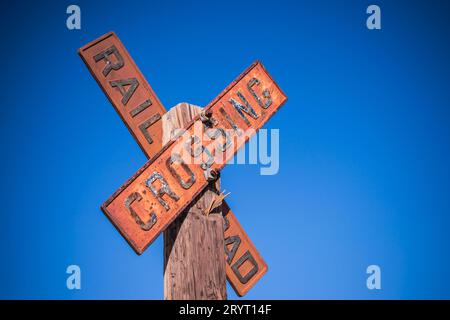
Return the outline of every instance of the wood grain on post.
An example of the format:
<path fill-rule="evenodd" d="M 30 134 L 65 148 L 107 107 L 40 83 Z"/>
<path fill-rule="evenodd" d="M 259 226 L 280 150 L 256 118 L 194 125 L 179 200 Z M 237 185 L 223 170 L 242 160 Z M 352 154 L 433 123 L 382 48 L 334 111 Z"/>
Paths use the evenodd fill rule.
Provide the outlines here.
<path fill-rule="evenodd" d="M 227 299 L 226 288 L 226 266 L 224 246 L 224 235 L 222 211 L 221 206 L 215 209 L 207 217 L 204 213 L 214 199 L 220 192 L 220 183 L 218 179 L 216 182 L 211 182 L 208 186 L 191 204 L 164 232 L 164 299 L 169 300 L 182 300 L 186 299 L 201 300 L 209 299 L 214 300 Z M 181 103 L 171 109 L 162 117 L 163 137 L 163 145 L 169 142 L 176 129 L 183 128 L 197 115 L 201 112 L 202 108 L 185 103 Z"/>

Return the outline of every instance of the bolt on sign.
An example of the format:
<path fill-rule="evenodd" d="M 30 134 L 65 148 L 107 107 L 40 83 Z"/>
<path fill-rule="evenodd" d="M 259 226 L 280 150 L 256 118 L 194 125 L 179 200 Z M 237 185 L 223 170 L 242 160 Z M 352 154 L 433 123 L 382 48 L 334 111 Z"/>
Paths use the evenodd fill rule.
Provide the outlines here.
<path fill-rule="evenodd" d="M 105 213 L 138 254 L 142 253 L 151 243 L 202 190 L 208 183 L 204 173 L 212 169 L 220 170 L 227 161 L 247 139 L 234 139 L 245 128 L 259 129 L 286 100 L 285 96 L 271 78 L 260 63 L 255 63 L 236 80 L 206 108 L 211 118 L 207 122 L 196 119 L 189 127 L 191 135 L 185 133 L 179 140 L 188 138 L 189 151 L 182 156 L 172 152 L 180 143 L 174 140 L 162 149 L 161 115 L 165 113 L 165 109 L 150 86 L 142 75 L 122 43 L 112 31 L 79 49 L 79 54 L 145 153 L 151 160 L 143 167 L 101 207 Z M 238 295 L 243 297 L 268 269 L 266 264 L 228 206 L 224 202 L 226 268 L 227 278 Z M 223 150 L 226 146 L 226 161 L 201 163 L 192 158 L 204 158 L 205 154 L 212 154 L 217 149 Z M 198 142 L 195 133 L 209 126 L 210 141 L 216 142 L 207 146 L 201 145 L 193 150 L 193 145 Z M 191 158 L 185 161 L 186 155 Z M 222 139 L 217 137 L 223 135 Z"/>

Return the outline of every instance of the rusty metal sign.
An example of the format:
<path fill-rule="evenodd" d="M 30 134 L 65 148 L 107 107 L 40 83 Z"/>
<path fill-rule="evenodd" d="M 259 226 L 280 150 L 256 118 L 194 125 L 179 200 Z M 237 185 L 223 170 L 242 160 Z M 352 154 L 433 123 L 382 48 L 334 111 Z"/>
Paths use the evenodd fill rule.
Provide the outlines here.
<path fill-rule="evenodd" d="M 162 149 L 162 136 L 161 117 L 166 111 L 153 90 L 139 70 L 129 54 L 114 32 L 110 32 L 79 49 L 79 54 L 98 83 L 144 152 L 149 157 L 153 156 Z"/>
<path fill-rule="evenodd" d="M 165 109 L 150 86 L 141 73 L 120 40 L 113 31 L 95 40 L 79 49 L 79 54 L 105 93 L 148 158 L 156 153 L 161 149 L 162 141 L 162 133 L 161 124 L 152 120 L 159 117 L 165 113 Z M 244 296 L 262 276 L 267 270 L 267 265 L 239 223 L 236 217 L 224 201 L 223 211 L 225 222 L 225 239 L 228 243 L 225 249 L 227 265 L 226 271 L 228 281 L 239 296 Z M 130 207 L 130 214 L 143 231 L 150 228 L 154 222 L 151 218 L 145 222 L 141 219 L 136 210 L 131 209 L 133 203 L 141 198 L 135 194 L 130 197 L 125 205 Z M 137 79 L 128 81 L 129 85 L 139 83 L 139 85 L 131 91 L 123 91 L 125 85 L 117 86 L 121 79 Z M 135 100 L 148 101 L 138 108 L 126 107 L 134 95 L 140 95 Z M 248 266 L 255 266 L 248 270 Z M 151 123 L 151 128 L 146 126 Z M 147 102 L 151 100 L 151 106 Z M 143 127 L 148 129 L 143 131 Z"/>
<path fill-rule="evenodd" d="M 209 115 L 208 123 L 199 117 L 189 124 L 185 133 L 169 143 L 156 155 L 150 160 L 102 205 L 102 209 L 138 254 L 142 253 L 156 238 L 190 203 L 208 184 L 205 174 L 208 170 L 221 170 L 225 164 L 250 137 L 239 138 L 242 132 L 252 128 L 254 133 L 262 127 L 287 99 L 283 92 L 272 79 L 260 62 L 256 62 L 233 82 L 214 100 L 205 109 L 205 115 Z M 198 132 L 204 132 L 206 126 L 211 131 L 221 132 L 225 137 L 217 140 L 213 134 L 209 135 L 211 142 L 205 146 L 203 140 L 198 136 Z M 223 150 L 223 161 L 216 162 L 214 157 L 209 157 Z M 244 284 L 250 277 L 243 277 Z M 240 269 L 239 263 L 235 268 Z"/>
<path fill-rule="evenodd" d="M 222 207 L 225 223 L 224 227 L 226 262 L 226 270 L 227 278 L 236 293 L 240 296 L 244 296 L 268 270 L 267 265 L 247 235 L 227 204 L 225 202 Z"/>

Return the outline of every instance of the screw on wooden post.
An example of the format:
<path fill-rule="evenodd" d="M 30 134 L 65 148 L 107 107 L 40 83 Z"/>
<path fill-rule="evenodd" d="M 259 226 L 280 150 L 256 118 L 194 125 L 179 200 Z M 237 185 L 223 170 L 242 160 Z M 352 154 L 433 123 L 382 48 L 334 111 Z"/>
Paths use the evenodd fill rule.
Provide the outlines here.
<path fill-rule="evenodd" d="M 223 218 L 220 204 L 211 210 L 212 203 L 220 196 L 220 181 L 216 173 L 210 173 L 211 177 L 216 174 L 204 191 L 200 193 L 184 212 L 177 217 L 174 221 L 164 232 L 164 299 L 170 300 L 193 299 L 197 300 L 212 299 L 221 300 L 227 298 L 226 287 L 226 263 L 225 259 Z M 201 112 L 202 108 L 185 103 L 181 103 L 170 110 L 162 117 L 163 137 L 163 145 L 170 141 L 176 129 L 183 128 L 197 115 Z"/>

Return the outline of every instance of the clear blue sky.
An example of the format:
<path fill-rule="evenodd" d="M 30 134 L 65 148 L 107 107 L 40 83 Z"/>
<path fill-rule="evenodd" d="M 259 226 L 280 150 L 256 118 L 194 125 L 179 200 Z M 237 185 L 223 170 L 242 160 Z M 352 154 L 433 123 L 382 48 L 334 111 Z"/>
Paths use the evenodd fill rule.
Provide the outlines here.
<path fill-rule="evenodd" d="M 257 165 L 227 166 L 222 173 L 222 187 L 233 192 L 227 200 L 270 267 L 268 272 L 245 298 L 308 298 L 450 298 L 450 232 L 450 166 L 450 90 L 449 3 L 445 1 L 373 1 L 382 9 L 382 31 L 369 31 L 365 26 L 367 1 L 109 1 L 13 1 L 3 5 L 0 15 L 2 76 L 0 117 L 1 231 L 0 298 L 120 298 L 159 299 L 163 297 L 163 259 L 162 236 L 141 256 L 137 256 L 102 213 L 98 207 L 147 160 L 77 54 L 77 48 L 111 30 L 117 33 L 167 109 L 182 100 L 205 106 L 254 60 L 260 59 L 290 99 L 265 127 L 280 129 L 280 173 L 274 176 L 260 176 Z M 70 32 L 66 27 L 66 7 L 73 2 L 82 8 L 82 30 Z M 377 263 L 382 269 L 382 290 L 373 292 L 366 288 L 366 266 Z M 66 290 L 66 266 L 77 263 L 82 269 L 82 290 Z M 237 298 L 230 287 L 229 298 Z"/>

